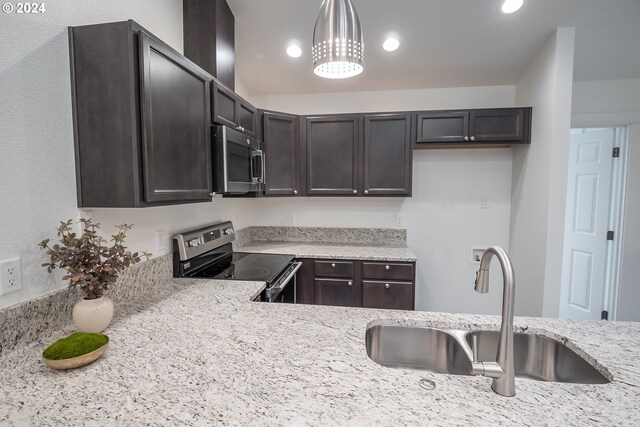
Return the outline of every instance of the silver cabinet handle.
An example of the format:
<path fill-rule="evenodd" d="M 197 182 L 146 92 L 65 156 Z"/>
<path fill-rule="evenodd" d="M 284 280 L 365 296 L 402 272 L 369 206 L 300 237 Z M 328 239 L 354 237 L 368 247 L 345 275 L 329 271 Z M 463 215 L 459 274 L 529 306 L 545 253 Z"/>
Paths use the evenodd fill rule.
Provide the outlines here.
<path fill-rule="evenodd" d="M 369 193 L 368 189 L 367 191 L 366 189 L 364 192 L 365 195 L 368 195 Z"/>
<path fill-rule="evenodd" d="M 335 262 L 334 264 L 333 262 L 331 265 L 332 268 L 335 268 L 336 266 Z"/>
<path fill-rule="evenodd" d="M 358 193 L 358 191 L 357 190 L 353 190 L 353 193 L 354 195 Z"/>
<path fill-rule="evenodd" d="M 475 137 L 473 136 L 471 136 L 470 139 L 471 141 L 475 141 Z"/>
<path fill-rule="evenodd" d="M 298 191 L 297 190 L 293 190 L 293 194 L 296 195 L 298 194 Z"/>
<path fill-rule="evenodd" d="M 390 270 L 390 266 L 388 265 L 386 265 L 385 268 L 385 270 Z"/>
<path fill-rule="evenodd" d="M 465 141 L 469 141 L 469 137 L 467 136 L 465 136 L 464 139 Z"/>
<path fill-rule="evenodd" d="M 390 286 L 387 282 L 385 285 L 385 289 L 389 289 L 390 287 Z"/>
<path fill-rule="evenodd" d="M 353 284 L 353 282 L 352 281 L 348 281 L 348 286 L 352 286 Z"/>

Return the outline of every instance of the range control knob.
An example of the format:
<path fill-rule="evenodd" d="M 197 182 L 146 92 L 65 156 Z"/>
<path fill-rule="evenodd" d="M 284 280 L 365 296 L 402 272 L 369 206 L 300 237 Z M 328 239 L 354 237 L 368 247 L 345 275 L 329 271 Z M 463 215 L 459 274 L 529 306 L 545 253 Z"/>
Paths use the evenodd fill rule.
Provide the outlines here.
<path fill-rule="evenodd" d="M 188 244 L 191 247 L 196 247 L 205 242 L 200 238 L 194 238 L 189 241 Z"/>
<path fill-rule="evenodd" d="M 226 235 L 230 235 L 234 233 L 233 227 L 232 229 L 231 227 L 226 229 L 222 232 Z"/>

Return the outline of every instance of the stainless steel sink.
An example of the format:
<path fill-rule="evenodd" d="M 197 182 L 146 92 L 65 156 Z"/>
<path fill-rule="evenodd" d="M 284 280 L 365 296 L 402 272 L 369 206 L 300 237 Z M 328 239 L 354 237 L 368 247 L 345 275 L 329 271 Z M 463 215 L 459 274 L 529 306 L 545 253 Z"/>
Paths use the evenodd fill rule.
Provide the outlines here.
<path fill-rule="evenodd" d="M 398 368 L 423 369 L 438 373 L 466 375 L 470 374 L 471 366 L 470 362 L 462 347 L 455 337 L 445 331 L 431 328 L 384 325 L 369 328 L 366 333 L 366 346 L 368 356 L 378 364 L 389 367 Z"/>
<path fill-rule="evenodd" d="M 605 376 L 575 352 L 562 343 L 546 336 L 522 333 L 514 333 L 514 353 L 516 377 L 523 377 L 541 381 L 592 384 L 602 384 L 610 382 Z M 475 331 L 467 334 L 466 338 L 469 345 L 473 347 L 473 337 L 477 338 L 478 360 L 495 361 L 499 335 L 498 331 Z"/>
<path fill-rule="evenodd" d="M 483 331 L 442 330 L 433 328 L 392 325 L 376 325 L 366 330 L 366 348 L 368 356 L 375 362 L 386 367 L 417 369 L 440 373 L 463 375 L 471 375 L 471 363 L 473 347 L 475 339 L 479 360 L 495 362 L 499 332 L 495 331 Z M 522 377 L 536 380 L 571 383 L 599 384 L 610 383 L 609 379 L 577 354 L 560 342 L 545 336 L 515 332 L 514 337 L 515 371 L 516 377 Z"/>

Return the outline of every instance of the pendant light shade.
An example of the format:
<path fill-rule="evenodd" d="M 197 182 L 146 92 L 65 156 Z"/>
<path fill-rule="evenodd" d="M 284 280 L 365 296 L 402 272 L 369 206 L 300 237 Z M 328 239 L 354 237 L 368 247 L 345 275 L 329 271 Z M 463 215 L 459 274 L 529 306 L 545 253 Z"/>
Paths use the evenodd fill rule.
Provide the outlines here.
<path fill-rule="evenodd" d="M 314 28 L 312 53 L 314 73 L 320 77 L 338 79 L 352 77 L 361 73 L 364 68 L 363 53 L 364 47 L 362 30 L 358 16 L 351 0 L 323 0 L 319 14 Z"/>

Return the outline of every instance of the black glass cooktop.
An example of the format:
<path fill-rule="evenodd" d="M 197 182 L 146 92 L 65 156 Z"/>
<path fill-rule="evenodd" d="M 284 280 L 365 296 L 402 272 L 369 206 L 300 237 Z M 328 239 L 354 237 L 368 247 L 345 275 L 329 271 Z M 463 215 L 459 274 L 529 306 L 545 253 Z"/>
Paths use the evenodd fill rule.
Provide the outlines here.
<path fill-rule="evenodd" d="M 233 280 L 262 281 L 269 283 L 273 280 L 293 261 L 294 257 L 290 255 L 262 254 L 233 252 L 206 268 L 195 274 L 193 277 L 198 277 Z"/>

